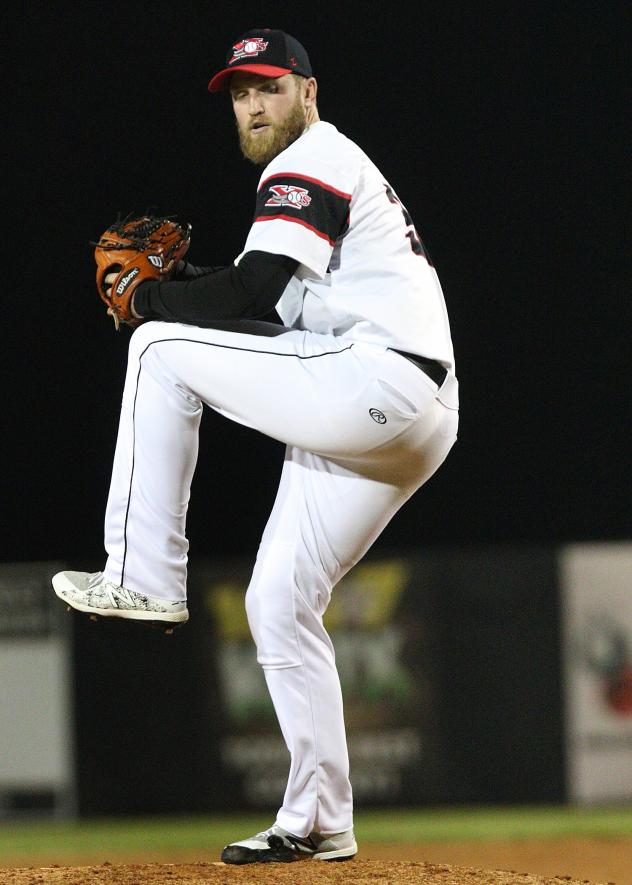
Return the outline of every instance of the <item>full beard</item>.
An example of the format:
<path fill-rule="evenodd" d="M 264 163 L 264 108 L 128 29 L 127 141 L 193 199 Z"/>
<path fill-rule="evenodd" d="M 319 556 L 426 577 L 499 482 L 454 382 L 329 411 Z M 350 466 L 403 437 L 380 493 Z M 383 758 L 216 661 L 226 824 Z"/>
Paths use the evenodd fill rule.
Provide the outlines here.
<path fill-rule="evenodd" d="M 238 126 L 239 141 L 243 156 L 256 165 L 266 165 L 300 136 L 306 128 L 306 113 L 301 101 L 301 97 L 297 94 L 297 99 L 285 121 L 281 124 L 270 124 L 269 130 L 264 134 L 254 137 L 250 130 L 245 131 Z"/>

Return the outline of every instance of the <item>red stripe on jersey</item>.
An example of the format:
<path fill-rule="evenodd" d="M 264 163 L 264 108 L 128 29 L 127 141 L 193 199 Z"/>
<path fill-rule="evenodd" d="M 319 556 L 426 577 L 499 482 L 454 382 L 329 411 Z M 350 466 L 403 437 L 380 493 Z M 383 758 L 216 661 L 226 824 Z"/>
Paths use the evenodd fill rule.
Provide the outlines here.
<path fill-rule="evenodd" d="M 316 184 L 324 189 L 333 193 L 338 196 L 350 201 L 353 195 L 345 193 L 318 179 L 304 175 L 291 172 L 285 172 L 283 173 L 275 173 L 263 181 L 259 187 L 259 191 L 270 181 L 275 178 L 290 177 L 295 178 Z"/>
<path fill-rule="evenodd" d="M 264 222 L 276 220 L 282 220 L 296 223 L 306 228 L 321 238 L 327 241 L 329 245 L 333 247 L 335 244 L 335 240 L 330 239 L 327 235 L 301 219 L 291 216 L 280 214 L 265 216 L 259 216 L 254 219 L 254 223 L 259 222 Z"/>

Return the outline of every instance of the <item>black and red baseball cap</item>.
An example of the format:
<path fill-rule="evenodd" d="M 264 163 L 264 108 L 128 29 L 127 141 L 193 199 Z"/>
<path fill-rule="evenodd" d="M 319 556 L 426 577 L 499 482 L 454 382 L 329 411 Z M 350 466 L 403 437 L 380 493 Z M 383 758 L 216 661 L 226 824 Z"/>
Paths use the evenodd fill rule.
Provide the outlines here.
<path fill-rule="evenodd" d="M 280 30 L 268 29 L 255 29 L 247 32 L 240 37 L 227 54 L 225 68 L 212 77 L 208 85 L 209 92 L 219 92 L 228 88 L 231 76 L 236 70 L 246 71 L 266 77 L 275 78 L 290 73 L 295 73 L 305 77 L 312 77 L 312 69 L 306 50 L 294 37 Z"/>

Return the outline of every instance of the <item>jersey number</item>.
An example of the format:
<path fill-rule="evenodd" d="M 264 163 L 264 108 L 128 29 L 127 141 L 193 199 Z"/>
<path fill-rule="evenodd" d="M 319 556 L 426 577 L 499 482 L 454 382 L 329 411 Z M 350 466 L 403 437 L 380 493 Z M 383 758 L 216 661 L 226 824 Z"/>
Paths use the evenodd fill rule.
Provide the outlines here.
<path fill-rule="evenodd" d="M 406 236 L 409 240 L 411 248 L 414 254 L 422 256 L 431 264 L 429 255 L 415 227 L 409 212 L 399 199 L 391 187 L 386 183 L 386 194 L 390 202 L 399 206 L 402 212 L 407 229 Z"/>

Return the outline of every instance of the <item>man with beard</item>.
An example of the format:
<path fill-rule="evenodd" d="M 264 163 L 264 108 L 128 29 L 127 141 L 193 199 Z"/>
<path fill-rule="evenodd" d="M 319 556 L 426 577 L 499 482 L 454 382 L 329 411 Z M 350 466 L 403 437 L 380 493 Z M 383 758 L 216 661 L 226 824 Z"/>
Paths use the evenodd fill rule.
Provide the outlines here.
<path fill-rule="evenodd" d="M 300 859 L 345 860 L 356 854 L 342 699 L 332 644 L 322 622 L 334 586 L 368 549 L 399 508 L 442 464 L 457 437 L 458 391 L 447 313 L 438 277 L 408 213 L 391 186 L 359 147 L 317 116 L 317 84 L 304 46 L 281 30 L 248 31 L 229 51 L 225 67 L 208 83 L 211 93 L 229 89 L 244 157 L 264 167 L 258 186 L 254 218 L 242 252 L 228 268 L 181 266 L 178 280 L 142 283 L 134 295 L 134 313 L 144 321 L 132 335 L 105 527 L 106 564 L 103 573 L 61 572 L 53 580 L 55 592 L 70 605 L 89 614 L 173 623 L 187 621 L 185 519 L 198 445 L 198 430 L 203 403 L 229 418 L 287 444 L 277 497 L 262 539 L 246 597 L 247 618 L 291 761 L 286 793 L 272 828 L 226 846 L 221 859 L 232 864 Z M 276 307 L 284 326 L 256 321 Z"/>

